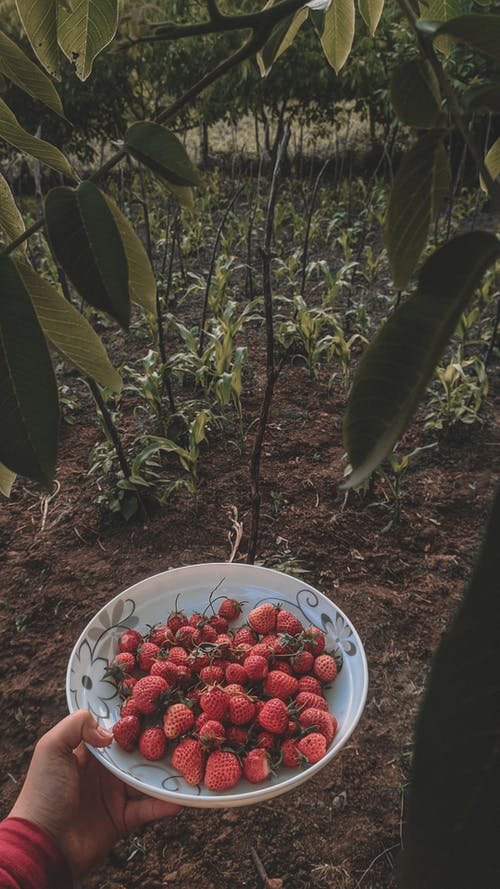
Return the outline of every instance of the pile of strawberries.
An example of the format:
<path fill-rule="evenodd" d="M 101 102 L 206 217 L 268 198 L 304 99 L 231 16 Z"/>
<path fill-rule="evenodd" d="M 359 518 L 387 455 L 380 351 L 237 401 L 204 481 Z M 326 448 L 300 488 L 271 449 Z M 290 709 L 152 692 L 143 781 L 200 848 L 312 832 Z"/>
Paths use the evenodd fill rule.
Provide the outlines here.
<path fill-rule="evenodd" d="M 211 601 L 206 612 L 188 615 L 176 609 L 164 624 L 152 628 L 146 637 L 132 629 L 124 631 L 119 640 L 119 652 L 110 662 L 105 675 L 113 678 L 124 701 L 113 729 L 115 741 L 126 752 L 137 748 L 147 760 L 158 761 L 168 754 L 174 768 L 190 786 L 203 784 L 213 792 L 232 788 L 243 776 L 252 783 L 264 782 L 279 766 L 297 767 L 318 762 L 325 754 L 337 730 L 337 720 L 330 712 L 322 690 L 337 677 L 336 660 L 325 652 L 325 634 L 314 626 L 305 627 L 293 613 L 272 603 L 262 603 L 249 612 L 246 624 L 232 630 L 228 627 L 240 616 L 242 603 L 225 597 L 216 611 Z"/>

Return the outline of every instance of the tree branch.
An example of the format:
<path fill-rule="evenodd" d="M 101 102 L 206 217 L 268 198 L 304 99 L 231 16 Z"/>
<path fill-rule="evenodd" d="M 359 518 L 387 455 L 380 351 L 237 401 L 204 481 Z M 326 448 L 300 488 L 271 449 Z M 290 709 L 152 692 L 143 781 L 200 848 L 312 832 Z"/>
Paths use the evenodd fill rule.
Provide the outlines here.
<path fill-rule="evenodd" d="M 181 39 L 202 34 L 227 32 L 233 30 L 251 30 L 255 31 L 266 28 L 268 34 L 271 29 L 284 18 L 305 6 L 305 0 L 281 0 L 274 6 L 256 13 L 235 15 L 222 14 L 213 0 L 206 0 L 209 14 L 209 21 L 190 24 L 179 25 L 174 22 L 157 23 L 154 27 L 154 34 L 149 37 L 137 38 L 141 42 L 160 39 Z"/>

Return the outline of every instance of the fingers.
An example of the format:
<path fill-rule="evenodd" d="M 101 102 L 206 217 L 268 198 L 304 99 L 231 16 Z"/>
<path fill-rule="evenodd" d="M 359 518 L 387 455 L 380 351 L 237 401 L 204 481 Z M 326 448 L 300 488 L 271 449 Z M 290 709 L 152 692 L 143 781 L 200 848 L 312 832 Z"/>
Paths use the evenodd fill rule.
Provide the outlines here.
<path fill-rule="evenodd" d="M 128 832 L 132 832 L 142 825 L 151 821 L 165 818 L 172 817 L 180 811 L 182 807 L 176 804 L 148 797 L 140 800 L 130 800 L 127 804 L 125 812 L 125 824 Z"/>
<path fill-rule="evenodd" d="M 113 734 L 100 727 L 94 717 L 86 710 L 78 710 L 61 721 L 42 737 L 38 745 L 48 750 L 71 752 L 83 741 L 97 747 L 101 747 L 109 745 L 113 739 Z"/>

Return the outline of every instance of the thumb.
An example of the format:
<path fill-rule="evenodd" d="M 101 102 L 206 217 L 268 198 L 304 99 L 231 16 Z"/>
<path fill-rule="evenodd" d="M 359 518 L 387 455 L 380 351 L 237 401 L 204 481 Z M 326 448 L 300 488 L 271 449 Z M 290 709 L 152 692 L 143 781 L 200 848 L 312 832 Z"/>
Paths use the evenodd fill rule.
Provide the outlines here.
<path fill-rule="evenodd" d="M 97 747 L 101 747 L 109 745 L 113 739 L 113 734 L 98 725 L 96 720 L 89 711 L 81 709 L 73 713 L 62 720 L 44 735 L 39 742 L 39 746 L 43 746 L 47 752 L 72 752 L 83 741 Z"/>
<path fill-rule="evenodd" d="M 174 816 L 183 808 L 173 803 L 153 798 L 144 798 L 139 800 L 131 800 L 127 803 L 124 818 L 126 828 L 129 833 L 144 824 L 151 821 Z"/>

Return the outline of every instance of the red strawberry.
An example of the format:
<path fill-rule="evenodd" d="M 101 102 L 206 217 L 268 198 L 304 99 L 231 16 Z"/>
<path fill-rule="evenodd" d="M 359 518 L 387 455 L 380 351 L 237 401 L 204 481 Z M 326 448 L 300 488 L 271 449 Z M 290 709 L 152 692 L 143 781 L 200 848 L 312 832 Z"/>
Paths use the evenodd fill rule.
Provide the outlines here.
<path fill-rule="evenodd" d="M 251 646 L 255 645 L 257 641 L 257 637 L 253 631 L 249 626 L 244 625 L 235 632 L 233 639 L 233 643 L 235 647 L 237 647 L 242 644 L 247 644 Z"/>
<path fill-rule="evenodd" d="M 272 698 L 264 704 L 258 715 L 258 722 L 263 728 L 275 734 L 282 734 L 288 728 L 288 710 L 286 705 L 280 698 Z"/>
<path fill-rule="evenodd" d="M 164 756 L 166 747 L 166 740 L 165 735 L 162 729 L 158 727 L 153 727 L 145 730 L 140 734 L 138 746 L 140 752 L 148 761 L 155 761 L 160 759 Z"/>
<path fill-rule="evenodd" d="M 170 662 L 168 658 L 159 658 L 153 662 L 150 671 L 150 676 L 161 676 L 170 685 L 174 685 L 177 683 L 178 675 L 178 668 L 176 664 Z"/>
<path fill-rule="evenodd" d="M 114 725 L 112 730 L 115 740 L 122 750 L 128 752 L 133 751 L 139 736 L 141 726 L 139 718 L 133 715 L 129 715 L 122 718 Z"/>
<path fill-rule="evenodd" d="M 315 694 L 322 695 L 322 688 L 321 684 L 317 678 L 313 676 L 309 675 L 305 675 L 300 677 L 298 681 L 299 691 L 306 691 L 311 692 Z"/>
<path fill-rule="evenodd" d="M 262 680 L 267 676 L 269 668 L 266 658 L 261 655 L 254 655 L 253 653 L 246 657 L 243 663 L 244 668 L 250 680 Z"/>
<path fill-rule="evenodd" d="M 304 710 L 308 708 L 313 707 L 324 711 L 328 711 L 328 702 L 321 696 L 311 692 L 300 691 L 296 696 L 295 701 L 295 705 L 297 709 Z"/>
<path fill-rule="evenodd" d="M 138 708 L 136 703 L 132 696 L 131 696 L 126 699 L 124 703 L 120 709 L 120 716 L 121 718 L 132 715 L 140 717 L 142 716 L 141 712 Z"/>
<path fill-rule="evenodd" d="M 227 741 L 232 744 L 239 748 L 243 747 L 246 745 L 248 738 L 248 730 L 245 728 L 240 726 L 230 725 L 227 730 Z"/>
<path fill-rule="evenodd" d="M 199 673 L 203 667 L 210 665 L 210 658 L 208 654 L 200 649 L 195 649 L 190 653 L 188 662 L 190 669 L 195 673 Z"/>
<path fill-rule="evenodd" d="M 160 699 L 162 694 L 167 691 L 168 687 L 166 680 L 159 676 L 149 676 L 139 679 L 133 689 L 132 696 L 140 712 L 144 714 L 151 714 L 156 710 L 160 703 Z"/>
<path fill-rule="evenodd" d="M 167 625 L 171 630 L 174 635 L 180 627 L 186 625 L 188 622 L 186 615 L 181 611 L 173 611 L 169 616 L 167 620 Z"/>
<path fill-rule="evenodd" d="M 218 635 L 217 630 L 210 623 L 206 622 L 200 630 L 202 642 L 206 642 L 215 643 Z"/>
<path fill-rule="evenodd" d="M 271 770 L 270 765 L 270 758 L 268 752 L 263 748 L 253 748 L 243 759 L 243 772 L 248 781 L 252 783 L 259 783 L 266 780 L 269 776 Z"/>
<path fill-rule="evenodd" d="M 276 670 L 272 670 L 268 675 L 263 686 L 263 690 L 265 694 L 272 698 L 278 698 L 285 700 L 295 695 L 298 689 L 298 680 L 284 672 Z"/>
<path fill-rule="evenodd" d="M 231 683 L 223 688 L 225 692 L 228 696 L 244 694 L 245 690 L 243 686 L 239 683 Z"/>
<path fill-rule="evenodd" d="M 185 738 L 178 743 L 173 752 L 171 760 L 173 767 L 181 773 L 186 783 L 192 786 L 199 784 L 203 780 L 205 759 L 203 749 L 201 744 L 197 739 L 191 738 Z"/>
<path fill-rule="evenodd" d="M 276 743 L 276 736 L 270 732 L 266 731 L 260 731 L 256 736 L 256 746 L 261 747 L 267 750 L 273 749 Z"/>
<path fill-rule="evenodd" d="M 121 696 L 125 698 L 129 697 L 132 693 L 134 687 L 138 680 L 134 677 L 128 676 L 120 682 L 118 686 L 118 690 Z"/>
<path fill-rule="evenodd" d="M 303 631 L 303 626 L 299 619 L 289 611 L 282 609 L 278 612 L 276 619 L 276 633 L 284 633 L 293 636 L 297 635 Z"/>
<path fill-rule="evenodd" d="M 324 633 L 315 626 L 311 626 L 304 631 L 303 636 L 306 649 L 312 652 L 315 657 L 320 654 L 324 650 L 326 641 Z"/>
<path fill-rule="evenodd" d="M 229 702 L 229 698 L 224 689 L 216 685 L 212 685 L 200 696 L 200 707 L 213 719 L 220 720 L 224 719 L 228 709 Z"/>
<path fill-rule="evenodd" d="M 329 682 L 334 680 L 337 674 L 337 666 L 334 658 L 327 654 L 321 654 L 314 659 L 313 671 L 317 678 L 322 682 Z"/>
<path fill-rule="evenodd" d="M 226 739 L 226 733 L 223 725 L 219 721 L 211 719 L 207 719 L 198 731 L 199 738 L 205 748 L 211 748 L 209 749 L 219 748 Z"/>
<path fill-rule="evenodd" d="M 241 613 L 243 603 L 231 598 L 226 598 L 221 604 L 218 609 L 218 614 L 228 621 L 230 622 L 237 619 Z"/>
<path fill-rule="evenodd" d="M 328 748 L 333 738 L 337 729 L 337 721 L 332 715 L 315 707 L 311 707 L 303 711 L 299 716 L 299 722 L 304 728 L 317 727 L 317 731 L 325 737 Z"/>
<path fill-rule="evenodd" d="M 219 634 L 226 634 L 228 629 L 228 623 L 227 619 L 220 615 L 214 615 L 209 618 L 210 625 L 214 627 L 218 635 Z"/>
<path fill-rule="evenodd" d="M 200 670 L 199 674 L 201 680 L 210 685 L 211 684 L 220 683 L 224 678 L 224 670 L 220 666 L 213 664 L 204 667 Z"/>
<path fill-rule="evenodd" d="M 248 676 L 244 667 L 242 664 L 233 663 L 229 663 L 225 670 L 225 681 L 230 684 L 235 683 L 244 684 L 248 680 Z"/>
<path fill-rule="evenodd" d="M 190 649 L 199 644 L 202 640 L 201 631 L 195 627 L 188 625 L 186 625 L 179 628 L 174 637 L 175 645 Z"/>
<path fill-rule="evenodd" d="M 228 789 L 234 786 L 240 779 L 242 775 L 242 769 L 237 757 L 234 753 L 218 750 L 212 752 L 207 759 L 204 782 L 208 789 L 214 791 L 220 791 Z"/>
<path fill-rule="evenodd" d="M 309 764 L 315 763 L 322 759 L 326 752 L 326 739 L 321 733 L 312 733 L 300 739 L 296 744 L 297 748 Z"/>
<path fill-rule="evenodd" d="M 255 703 L 246 695 L 231 695 L 229 698 L 228 717 L 234 725 L 245 725 L 252 721 L 255 716 Z"/>
<path fill-rule="evenodd" d="M 166 737 L 170 739 L 177 738 L 189 731 L 194 725 L 195 719 L 192 710 L 186 705 L 181 703 L 177 703 L 170 706 L 166 711 L 163 718 L 163 729 Z"/>
<path fill-rule="evenodd" d="M 158 627 L 153 627 L 148 637 L 148 641 L 162 648 L 168 645 L 174 644 L 174 635 L 171 629 L 166 624 Z"/>
<path fill-rule="evenodd" d="M 168 655 L 170 661 L 180 666 L 186 666 L 189 660 L 189 656 L 185 649 L 180 646 L 174 646 L 170 648 Z"/>
<path fill-rule="evenodd" d="M 105 671 L 105 676 L 112 678 L 115 682 L 119 683 L 127 677 L 135 667 L 135 658 L 133 654 L 129 652 L 120 652 L 110 661 L 108 666 Z"/>
<path fill-rule="evenodd" d="M 271 642 L 263 640 L 252 647 L 250 654 L 253 656 L 263 657 L 268 661 L 273 657 L 275 645 L 277 637 L 273 637 L 273 641 Z"/>
<path fill-rule="evenodd" d="M 145 671 L 149 671 L 154 661 L 157 657 L 160 651 L 159 647 L 155 644 L 151 642 L 146 642 L 137 649 L 137 656 L 138 664 L 141 669 Z"/>
<path fill-rule="evenodd" d="M 281 747 L 282 761 L 283 765 L 287 767 L 296 768 L 300 763 L 300 757 L 297 749 L 297 745 L 294 739 L 290 738 L 282 742 Z"/>
<path fill-rule="evenodd" d="M 285 661 L 280 660 L 276 660 L 276 661 L 273 665 L 273 671 L 279 671 L 285 673 L 289 675 L 293 675 L 293 671 L 289 663 Z"/>
<path fill-rule="evenodd" d="M 233 640 L 231 636 L 226 633 L 218 633 L 215 639 L 213 644 L 217 646 L 224 655 L 224 656 L 228 656 L 229 650 L 233 645 Z"/>
<path fill-rule="evenodd" d="M 263 603 L 250 611 L 247 619 L 250 626 L 254 631 L 262 635 L 272 632 L 275 628 L 277 615 L 277 607 L 269 603 Z"/>
<path fill-rule="evenodd" d="M 242 663 L 252 650 L 254 646 L 246 643 L 242 643 L 235 647 L 233 646 L 231 650 L 231 657 L 233 661 L 238 663 Z"/>
<path fill-rule="evenodd" d="M 131 629 L 126 629 L 121 635 L 118 642 L 119 652 L 129 652 L 134 655 L 139 645 L 143 644 L 143 636 L 138 631 Z"/>
<path fill-rule="evenodd" d="M 290 661 L 294 671 L 298 674 L 305 674 L 309 672 L 313 666 L 314 658 L 313 654 L 309 651 L 303 651 L 292 656 Z"/>

